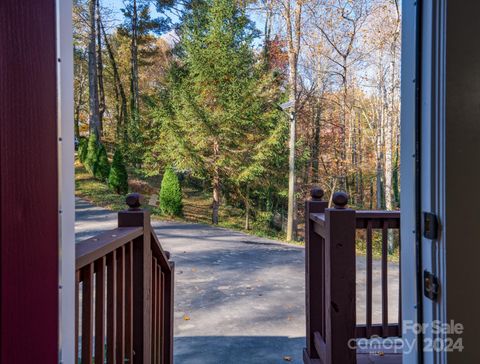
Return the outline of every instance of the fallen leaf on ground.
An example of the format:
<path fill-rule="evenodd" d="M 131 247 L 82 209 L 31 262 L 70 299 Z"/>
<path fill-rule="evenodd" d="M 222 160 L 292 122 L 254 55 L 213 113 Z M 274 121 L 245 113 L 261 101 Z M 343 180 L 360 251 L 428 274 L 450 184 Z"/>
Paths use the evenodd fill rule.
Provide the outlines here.
<path fill-rule="evenodd" d="M 188 321 L 190 320 L 190 317 L 186 314 L 184 314 L 183 319 L 183 320 Z"/>

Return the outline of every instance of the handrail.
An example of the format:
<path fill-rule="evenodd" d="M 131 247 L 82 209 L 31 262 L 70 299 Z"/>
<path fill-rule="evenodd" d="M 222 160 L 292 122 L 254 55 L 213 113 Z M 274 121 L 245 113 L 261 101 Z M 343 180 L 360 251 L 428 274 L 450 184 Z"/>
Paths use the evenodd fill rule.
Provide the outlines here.
<path fill-rule="evenodd" d="M 118 228 L 104 232 L 94 237 L 76 244 L 76 310 L 76 360 L 82 364 L 107 363 L 173 364 L 173 331 L 174 263 L 169 260 L 170 254 L 164 251 L 160 242 L 151 227 L 149 212 L 141 209 L 142 197 L 136 193 L 126 197 L 129 210 L 118 212 Z"/>
<path fill-rule="evenodd" d="M 371 228 L 376 229 L 382 229 L 385 221 L 390 229 L 400 229 L 400 211 L 369 210 L 356 210 L 356 229 L 366 229 L 369 223 L 371 224 Z"/>
<path fill-rule="evenodd" d="M 169 261 L 170 257 L 170 253 L 168 251 L 164 251 L 158 238 L 156 234 L 152 231 L 151 235 L 152 241 L 152 248 L 155 253 L 156 254 L 163 269 L 168 270 L 172 270 L 171 263 L 173 263 Z"/>
<path fill-rule="evenodd" d="M 367 227 L 368 221 L 374 221 L 373 228 L 381 228 L 380 222 L 387 220 L 389 223 L 390 228 L 399 228 L 400 215 L 400 211 L 374 210 L 357 210 L 355 211 L 357 223 L 356 224 L 357 229 L 363 229 Z M 325 223 L 325 213 L 311 213 L 308 218 L 323 227 Z"/>
<path fill-rule="evenodd" d="M 122 246 L 140 236 L 143 234 L 143 228 L 139 227 L 132 227 L 130 228 L 118 228 L 104 232 L 94 237 L 87 239 L 76 244 L 76 270 L 80 269 L 102 257 L 107 255 Z"/>

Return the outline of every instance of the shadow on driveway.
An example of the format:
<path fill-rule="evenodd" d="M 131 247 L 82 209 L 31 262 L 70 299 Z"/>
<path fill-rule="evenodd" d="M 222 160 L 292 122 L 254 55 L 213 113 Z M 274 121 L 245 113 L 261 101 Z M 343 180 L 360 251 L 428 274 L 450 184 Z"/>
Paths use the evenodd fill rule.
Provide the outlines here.
<path fill-rule="evenodd" d="M 284 363 L 303 364 L 302 357 L 302 351 L 305 346 L 305 338 L 291 338 L 282 336 L 186 336 L 184 337 L 175 337 L 175 362 L 179 364 L 280 364 Z"/>

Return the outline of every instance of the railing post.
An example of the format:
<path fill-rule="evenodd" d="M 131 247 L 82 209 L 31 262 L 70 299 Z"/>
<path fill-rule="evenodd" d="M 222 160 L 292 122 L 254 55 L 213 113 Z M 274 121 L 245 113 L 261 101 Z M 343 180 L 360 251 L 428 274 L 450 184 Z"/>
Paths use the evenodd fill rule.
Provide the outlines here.
<path fill-rule="evenodd" d="M 131 194 L 126 197 L 126 202 L 129 207 L 128 211 L 122 211 L 118 213 L 118 227 L 143 227 L 144 231 L 143 235 L 133 241 L 133 345 L 134 356 L 133 361 L 136 364 L 150 364 L 151 362 L 151 281 L 152 268 L 151 235 L 150 216 L 149 212 L 141 208 L 142 200 L 142 196 L 138 194 Z"/>
<path fill-rule="evenodd" d="M 305 289 L 306 295 L 306 334 L 307 338 L 306 343 L 307 346 L 305 355 L 310 359 L 319 358 L 315 349 L 314 336 L 314 332 L 321 332 L 323 317 L 322 309 L 324 304 L 323 289 L 324 282 L 323 255 L 323 238 L 314 231 L 314 223 L 310 218 L 310 213 L 323 213 L 328 206 L 328 202 L 321 200 L 325 192 L 319 188 L 313 188 L 311 191 L 311 199 L 306 201 L 305 210 L 305 263 L 306 285 Z"/>
<path fill-rule="evenodd" d="M 356 270 L 355 247 L 356 218 L 355 211 L 346 207 L 348 203 L 348 195 L 342 191 L 333 195 L 334 208 L 326 209 L 325 213 L 326 235 L 326 291 L 327 313 L 326 331 L 327 363 L 332 364 L 356 364 L 356 349 L 350 349 L 348 344 L 350 340 L 355 338 L 356 316 L 356 289 L 355 284 Z"/>

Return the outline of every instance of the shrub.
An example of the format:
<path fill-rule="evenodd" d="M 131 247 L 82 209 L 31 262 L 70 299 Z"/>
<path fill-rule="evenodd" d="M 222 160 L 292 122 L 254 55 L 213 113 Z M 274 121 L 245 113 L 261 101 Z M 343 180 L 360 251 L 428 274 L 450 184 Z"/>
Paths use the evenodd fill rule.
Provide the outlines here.
<path fill-rule="evenodd" d="M 128 176 L 126 168 L 124 162 L 122 153 L 117 149 L 114 154 L 112 163 L 108 179 L 108 183 L 109 187 L 117 193 L 123 195 L 128 193 Z"/>
<path fill-rule="evenodd" d="M 95 163 L 94 174 L 95 178 L 103 182 L 107 181 L 109 177 L 110 169 L 110 165 L 107 154 L 106 150 L 103 144 L 99 144 L 97 152 L 97 155 Z"/>
<path fill-rule="evenodd" d="M 97 161 L 99 144 L 96 133 L 91 131 L 88 141 L 86 156 L 84 160 L 84 165 L 88 172 L 89 172 L 93 175 L 95 175 L 97 165 Z"/>
<path fill-rule="evenodd" d="M 267 230 L 271 228 L 273 217 L 273 213 L 268 211 L 258 211 L 256 214 L 253 224 L 252 224 L 255 229 L 260 230 Z"/>
<path fill-rule="evenodd" d="M 79 141 L 79 143 L 77 153 L 79 161 L 83 164 L 84 164 L 86 159 L 88 146 L 88 139 L 83 137 L 81 137 Z"/>
<path fill-rule="evenodd" d="M 168 215 L 173 215 L 180 216 L 182 213 L 183 204 L 182 203 L 182 195 L 180 183 L 178 178 L 176 174 L 171 167 L 167 167 L 165 171 L 162 181 L 159 195 L 160 205 L 161 212 Z"/>

